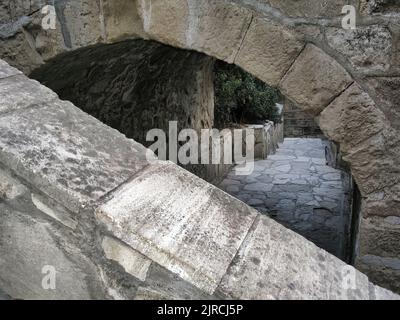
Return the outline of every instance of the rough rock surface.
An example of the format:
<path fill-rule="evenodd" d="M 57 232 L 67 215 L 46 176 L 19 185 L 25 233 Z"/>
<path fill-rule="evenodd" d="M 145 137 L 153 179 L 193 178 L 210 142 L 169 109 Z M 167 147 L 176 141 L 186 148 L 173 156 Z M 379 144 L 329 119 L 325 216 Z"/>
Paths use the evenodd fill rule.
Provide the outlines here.
<path fill-rule="evenodd" d="M 283 28 L 296 31 L 306 47 L 280 82 L 285 94 L 304 108 L 317 115 L 335 99 L 341 99 L 341 94 L 354 80 L 376 104 L 370 108 L 372 116 L 382 109 L 385 119 L 385 129 L 362 142 L 360 148 L 349 153 L 347 158 L 363 194 L 362 217 L 378 217 L 399 216 L 398 148 L 397 103 L 396 89 L 390 89 L 385 78 L 390 78 L 391 87 L 400 78 L 399 31 L 399 4 L 392 0 L 368 0 L 352 1 L 360 11 L 358 22 L 359 31 L 346 33 L 335 31 L 340 25 L 340 10 L 346 1 L 341 0 L 323 1 L 277 1 L 273 0 L 195 1 L 174 0 L 162 1 L 142 1 L 118 0 L 119 7 L 127 10 L 119 11 L 108 1 L 69 1 L 61 0 L 56 2 L 57 20 L 56 30 L 42 30 L 41 25 L 42 14 L 38 10 L 44 4 L 40 1 L 29 1 L 21 0 L 2 2 L 0 6 L 0 30 L 12 30 L 12 36 L 0 40 L 0 57 L 27 74 L 61 54 L 89 46 L 134 37 L 148 38 L 174 46 L 199 51 L 230 62 L 234 60 L 247 37 L 253 37 L 250 31 L 251 21 L 272 21 Z M 368 273 L 377 278 L 395 279 L 396 271 L 389 266 L 374 269 L 375 265 L 368 265 Z M 258 64 L 252 59 L 242 59 L 242 67 L 249 70 Z M 14 71 L 0 63 L 0 74 L 3 78 Z M 28 15 L 32 20 L 28 25 L 13 23 Z M 261 33 L 249 47 L 255 48 L 264 41 Z M 383 247 L 378 256 L 385 258 L 399 258 L 387 256 Z M 365 94 L 359 94 L 360 104 L 365 105 Z M 368 248 L 360 244 L 360 250 L 366 256 Z M 340 144 L 345 135 L 339 135 L 336 142 Z M 332 123 L 337 123 L 337 114 L 333 114 Z M 17 156 L 13 168 L 20 167 Z M 354 112 L 345 111 L 349 117 L 354 116 Z M 361 141 L 357 131 L 354 140 Z M 38 179 L 36 183 L 42 186 L 43 180 Z M 283 70 L 277 70 L 273 80 Z M 132 12 L 132 19 L 127 18 L 128 12 Z M 23 134 L 13 131 L 20 139 Z M 22 109 L 16 112 L 22 118 Z M 384 280 L 385 285 L 395 282 Z M 75 128 L 62 122 L 71 130 Z M 348 47 L 347 40 L 354 45 Z M 284 55 L 286 46 L 282 44 Z M 371 53 L 372 49 L 380 54 Z M 7 146 L 9 151 L 14 147 Z"/>
<path fill-rule="evenodd" d="M 351 83 L 352 79 L 345 69 L 332 58 L 326 54 L 320 49 L 312 45 L 308 45 L 302 52 L 280 83 L 280 87 L 283 93 L 300 107 L 312 114 L 317 115 L 338 95 Z"/>

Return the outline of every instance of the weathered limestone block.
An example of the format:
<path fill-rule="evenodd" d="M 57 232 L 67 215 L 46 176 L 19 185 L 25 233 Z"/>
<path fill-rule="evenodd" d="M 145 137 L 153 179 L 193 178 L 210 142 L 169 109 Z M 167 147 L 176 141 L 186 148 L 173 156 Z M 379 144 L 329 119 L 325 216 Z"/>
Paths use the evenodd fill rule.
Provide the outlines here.
<path fill-rule="evenodd" d="M 3 200 L 12 200 L 18 197 L 27 191 L 27 190 L 24 186 L 11 176 L 11 175 L 0 168 L 0 201 Z"/>
<path fill-rule="evenodd" d="M 341 150 L 344 156 L 344 160 L 349 162 L 352 167 L 352 171 L 362 193 L 367 194 L 383 188 L 392 185 L 400 180 L 400 163 L 396 155 L 400 150 L 398 143 L 398 137 L 394 130 L 390 128 L 390 124 L 386 119 L 382 111 L 378 109 L 375 103 L 357 84 L 354 84 L 330 104 L 320 115 L 318 120 L 321 128 L 327 136 L 341 145 Z"/>
<path fill-rule="evenodd" d="M 384 218 L 374 216 L 376 217 L 364 218 L 361 219 L 361 223 L 359 239 L 360 245 L 360 257 L 367 255 L 371 255 L 389 257 L 400 257 L 400 251 L 399 245 L 400 237 L 400 224 L 396 225 L 390 223 Z"/>
<path fill-rule="evenodd" d="M 377 134 L 389 125 L 382 111 L 378 109 L 375 103 L 368 94 L 362 91 L 358 84 L 354 83 L 342 94 L 337 98 L 327 107 L 322 111 L 318 119 L 320 127 L 329 138 L 340 143 L 341 149 L 345 154 L 349 153 L 361 144 L 365 140 Z"/>
<path fill-rule="evenodd" d="M 43 29 L 42 24 L 44 15 L 39 11 L 30 16 L 32 21 L 24 30 L 24 35 L 26 39 L 29 43 L 32 48 L 41 58 L 43 62 L 48 60 L 66 51 L 66 48 L 64 40 L 63 27 L 59 20 L 56 20 L 55 30 L 51 29 L 47 30 Z"/>
<path fill-rule="evenodd" d="M 376 135 L 364 141 L 350 153 L 343 156 L 343 159 L 351 165 L 352 172 L 362 194 L 367 195 L 385 188 L 394 186 L 400 183 L 400 160 L 398 156 L 400 153 L 400 138 L 397 131 L 390 128 L 386 128 Z M 384 212 L 380 214 L 386 214 Z"/>
<path fill-rule="evenodd" d="M 99 1 L 85 0 L 81 1 L 62 1 L 56 3 L 57 18 L 61 25 L 61 30 L 63 34 L 65 46 L 68 48 L 78 48 L 102 42 L 104 41 L 104 27 L 102 18 L 102 14 Z"/>
<path fill-rule="evenodd" d="M 396 292 L 400 291 L 399 281 L 400 277 L 400 271 L 389 268 L 381 264 L 370 264 L 364 263 L 360 260 L 356 260 L 356 265 L 357 269 L 367 274 L 368 274 L 370 281 L 377 283 L 378 281 L 380 285 L 385 287 Z M 387 291 L 381 288 L 375 290 L 371 295 L 371 299 L 382 299 L 399 300 L 399 296 L 392 292 L 389 294 L 383 294 Z"/>
<path fill-rule="evenodd" d="M 400 86 L 400 77 L 372 77 L 367 79 L 365 83 L 377 98 L 377 105 L 384 113 L 391 126 L 400 131 L 400 94 L 399 90 Z"/>
<path fill-rule="evenodd" d="M 235 63 L 268 84 L 273 86 L 277 85 L 298 55 L 303 48 L 304 44 L 296 38 L 294 31 L 284 26 L 266 18 L 257 18 L 253 19 L 237 57 Z"/>
<path fill-rule="evenodd" d="M 329 56 L 320 49 L 313 45 L 309 44 L 303 51 L 280 83 L 280 87 L 283 94 L 284 94 L 296 104 L 312 114 L 317 115 L 339 94 L 352 82 L 352 79 L 345 69 Z"/>
<path fill-rule="evenodd" d="M 54 100 L 58 98 L 57 94 L 40 84 L 39 82 L 29 79 L 23 75 L 18 75 L 4 79 L 0 79 L 0 114 L 3 113 L 14 111 L 30 107 L 39 107 L 43 104 Z"/>
<path fill-rule="evenodd" d="M 3 60 L 0 59 L 0 79 L 22 74 L 22 72 L 21 72 L 15 68 L 14 68 L 9 65 Z"/>
<path fill-rule="evenodd" d="M 278 9 L 288 16 L 295 17 L 305 17 L 309 18 L 322 17 L 333 17 L 340 16 L 343 6 L 348 4 L 348 0 L 330 0 L 326 1 L 316 0 L 295 0 L 297 1 L 289 0 L 266 0 L 271 6 Z"/>
<path fill-rule="evenodd" d="M 369 194 L 364 200 L 363 207 L 362 209 L 364 217 L 375 216 L 387 217 L 394 216 L 400 216 L 400 206 L 399 208 L 400 200 L 400 182 L 390 186 L 387 186 L 374 192 Z"/>
<path fill-rule="evenodd" d="M 143 21 L 145 31 L 151 38 L 174 46 L 196 50 L 229 62 L 233 62 L 251 20 L 251 12 L 232 2 L 227 2 L 215 0 L 157 0 L 153 1 L 143 0 L 139 2 L 140 8 L 139 12 Z"/>
<path fill-rule="evenodd" d="M 31 108 L 5 115 L 0 118 L 0 161 L 16 172 L 27 181 L 38 187 L 43 193 L 56 200 L 70 210 L 76 213 L 112 190 L 118 186 L 147 165 L 146 150 L 143 146 L 127 139 L 119 133 L 86 114 L 68 102 L 54 101 L 49 105 L 38 108 Z M 27 87 L 31 82 L 26 82 Z"/>
<path fill-rule="evenodd" d="M 138 252 L 132 249 L 120 241 L 107 236 L 103 238 L 102 247 L 106 255 L 107 259 L 113 260 L 120 264 L 124 269 L 128 273 L 135 277 L 141 281 L 145 281 L 152 260 L 150 260 Z"/>
<path fill-rule="evenodd" d="M 31 217 L 18 211 L 11 209 L 4 204 L 0 204 L 0 287 L 12 297 L 18 299 L 105 299 L 101 282 L 97 274 L 97 269 L 82 253 L 77 247 L 70 243 L 66 246 L 61 244 L 67 239 L 60 240 L 60 236 L 48 223 L 36 221 Z M 55 289 L 47 289 L 43 284 L 50 284 L 45 278 L 52 270 L 56 270 L 55 279 Z M 45 269 L 46 265 L 55 269 Z"/>
<path fill-rule="evenodd" d="M 13 37 L 16 33 L 20 32 L 20 30 L 31 22 L 31 18 L 24 16 L 22 16 L 22 17 L 15 21 L 4 24 L 0 24 L 0 39 L 5 39 Z"/>
<path fill-rule="evenodd" d="M 370 284 L 370 298 L 376 300 L 399 300 L 399 296 L 396 294 L 388 290 L 378 286 Z"/>
<path fill-rule="evenodd" d="M 369 71 L 387 71 L 390 66 L 390 62 L 392 47 L 392 37 L 390 32 L 387 27 L 378 25 L 374 25 L 370 26 L 359 26 L 354 30 L 345 30 L 342 28 L 327 28 L 326 33 L 326 37 L 329 45 L 335 50 L 339 52 L 348 59 L 356 70 Z"/>
<path fill-rule="evenodd" d="M 13 37 L 5 40 L 0 39 L 0 58 L 6 60 L 8 63 L 17 68 L 26 74 L 30 72 L 35 68 L 39 67 L 43 63 L 43 59 L 35 49 L 34 44 L 26 30 L 22 32 L 18 33 Z"/>
<path fill-rule="evenodd" d="M 307 241 L 299 235 L 286 229 L 271 219 L 261 215 L 244 242 L 218 289 L 217 294 L 236 299 L 365 299 L 369 299 L 368 278 L 350 266 Z M 354 276 L 353 287 L 346 288 L 347 275 Z"/>
<path fill-rule="evenodd" d="M 111 199 L 97 210 L 97 217 L 113 235 L 129 245 L 136 250 L 208 293 L 212 294 L 217 286 L 254 220 L 256 214 L 248 207 L 239 201 L 232 198 L 220 190 L 173 164 L 167 163 L 154 164 L 140 175 L 114 194 Z"/>
<path fill-rule="evenodd" d="M 47 4 L 51 4 L 53 2 L 50 0 L 14 0 L 12 1 L 4 1 L 0 6 L 0 11 L 2 15 L 0 15 L 1 20 L 0 21 L 5 22 L 10 21 L 14 21 L 23 16 L 27 16 L 36 11 L 40 9 Z"/>
<path fill-rule="evenodd" d="M 138 38 L 136 37 L 146 38 L 146 36 L 143 27 L 143 23 L 139 15 L 138 8 L 138 3 L 141 0 L 105 0 L 103 3 L 103 11 L 107 42 L 114 42 L 129 38 Z"/>
<path fill-rule="evenodd" d="M 50 1 L 34 0 L 36 1 L 23 0 L 25 1 L 17 1 L 9 2 L 7 9 L 0 8 L 0 14 L 6 12 L 7 19 L 0 22 L 0 55 L 9 62 L 27 74 L 36 67 L 43 63 L 43 61 L 56 55 L 64 51 L 64 41 L 59 20 L 56 21 L 56 30 L 44 30 L 42 27 L 42 21 L 45 16 L 40 10 L 47 4 L 54 4 Z"/>

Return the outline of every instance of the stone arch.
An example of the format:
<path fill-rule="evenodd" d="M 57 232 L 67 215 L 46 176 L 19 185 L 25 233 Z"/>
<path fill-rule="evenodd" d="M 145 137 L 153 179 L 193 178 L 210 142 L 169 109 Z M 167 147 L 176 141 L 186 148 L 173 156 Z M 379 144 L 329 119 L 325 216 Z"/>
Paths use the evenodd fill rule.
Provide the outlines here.
<path fill-rule="evenodd" d="M 373 267 L 364 264 L 363 256 L 399 258 L 400 252 L 387 244 L 399 236 L 397 224 L 389 222 L 397 219 L 400 189 L 400 147 L 398 132 L 390 118 L 379 108 L 375 93 L 369 93 L 368 86 L 346 55 L 332 49 L 323 38 L 328 35 L 320 24 L 324 23 L 333 28 L 338 27 L 341 6 L 348 1 L 337 0 L 330 3 L 328 8 L 313 8 L 309 17 L 305 5 L 291 6 L 285 1 L 280 4 L 274 1 L 250 3 L 246 1 L 168 0 L 115 1 L 107 0 L 102 1 L 87 1 L 78 3 L 62 2 L 57 6 L 59 23 L 56 31 L 35 29 L 28 38 L 30 42 L 22 51 L 33 51 L 37 61 L 20 63 L 15 57 L 14 64 L 28 71 L 33 67 L 64 52 L 101 43 L 113 43 L 130 38 L 150 39 L 176 47 L 198 51 L 239 66 L 271 85 L 279 87 L 284 94 L 298 105 L 315 116 L 323 132 L 340 145 L 345 159 L 350 163 L 351 169 L 363 197 L 362 208 L 363 217 L 360 232 L 359 265 L 369 271 Z M 34 22 L 39 23 L 40 15 L 36 13 L 32 16 Z M 379 240 L 379 234 L 384 234 L 384 240 Z"/>

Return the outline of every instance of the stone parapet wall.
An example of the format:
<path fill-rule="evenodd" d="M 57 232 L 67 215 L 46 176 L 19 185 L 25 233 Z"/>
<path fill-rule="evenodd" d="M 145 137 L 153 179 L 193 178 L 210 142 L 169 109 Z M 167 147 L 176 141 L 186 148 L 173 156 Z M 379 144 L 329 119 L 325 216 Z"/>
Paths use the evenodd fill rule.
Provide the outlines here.
<path fill-rule="evenodd" d="M 276 150 L 280 145 L 278 144 L 283 142 L 283 123 L 275 123 L 271 121 L 267 121 L 264 125 L 249 125 L 245 128 L 254 130 L 255 141 L 254 152 L 254 159 L 267 159 L 268 155 L 274 154 Z"/>
<path fill-rule="evenodd" d="M 369 282 L 367 277 L 293 232 L 276 223 L 239 201 L 174 164 L 151 159 L 149 150 L 98 121 L 68 102 L 60 100 L 52 91 L 29 79 L 0 60 L 0 177 L 0 286 L 5 293 L 20 299 L 206 299 L 215 298 L 256 299 L 394 299 L 398 296 Z M 43 267 L 56 269 L 55 290 L 47 290 L 43 283 Z M 354 285 L 351 289 L 343 285 L 349 272 L 354 275 Z M 18 99 L 8 99 L 18 89 Z"/>
<path fill-rule="evenodd" d="M 254 159 L 266 159 L 270 154 L 274 154 L 280 143 L 283 142 L 283 123 L 274 124 L 272 121 L 266 121 L 264 125 L 246 125 L 241 129 L 245 130 L 245 134 L 254 134 L 254 138 L 255 144 L 253 149 L 254 155 Z M 223 178 L 225 178 L 228 173 L 234 165 L 234 163 L 228 164 L 225 162 L 224 153 L 221 151 L 219 164 L 213 164 L 205 165 L 206 170 L 206 174 L 200 176 L 204 179 L 216 185 L 220 183 Z M 230 150 L 234 150 L 233 129 L 228 129 L 221 131 L 220 144 L 220 150 L 224 150 L 225 146 L 225 143 L 229 143 L 231 146 Z M 246 136 L 243 134 L 243 154 L 246 154 Z"/>

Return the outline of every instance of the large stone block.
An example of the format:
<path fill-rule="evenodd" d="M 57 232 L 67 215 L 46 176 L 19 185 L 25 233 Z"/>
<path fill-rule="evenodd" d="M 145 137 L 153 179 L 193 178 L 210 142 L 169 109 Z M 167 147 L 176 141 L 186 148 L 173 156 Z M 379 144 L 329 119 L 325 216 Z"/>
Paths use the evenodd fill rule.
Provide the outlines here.
<path fill-rule="evenodd" d="M 338 95 L 352 82 L 352 79 L 345 69 L 332 58 L 325 53 L 320 49 L 310 43 L 300 55 L 280 83 L 281 91 L 298 106 L 311 113 L 317 115 Z"/>
<path fill-rule="evenodd" d="M 0 203 L 0 287 L 12 297 L 16 299 L 101 299 L 105 298 L 101 281 L 97 274 L 97 269 L 74 244 L 63 245 L 68 240 L 47 223 L 36 221 L 31 217 L 4 205 Z M 54 286 L 45 286 L 51 284 L 50 275 L 54 281 Z"/>
<path fill-rule="evenodd" d="M 244 204 L 211 185 L 173 164 L 161 163 L 152 165 L 120 190 L 113 194 L 109 200 L 96 211 L 98 218 L 112 234 L 146 256 L 208 293 L 212 294 L 235 255 L 255 218 L 256 213 Z"/>
<path fill-rule="evenodd" d="M 400 94 L 399 90 L 400 86 L 400 77 L 369 77 L 365 83 L 368 88 L 376 98 L 377 102 L 377 106 L 383 111 L 387 119 L 390 123 L 392 127 L 397 128 L 395 129 L 400 130 Z"/>
<path fill-rule="evenodd" d="M 123 39 L 141 37 L 145 37 L 142 20 L 139 15 L 138 8 L 138 0 L 106 0 L 102 2 L 103 4 L 103 11 L 107 42 L 119 41 Z"/>
<path fill-rule="evenodd" d="M 391 291 L 388 290 L 378 286 L 372 285 L 370 287 L 370 293 L 371 299 L 378 300 L 400 300 L 400 296 Z"/>
<path fill-rule="evenodd" d="M 22 72 L 12 67 L 7 63 L 3 60 L 0 59 L 0 79 L 1 79 L 17 75 L 22 74 Z"/>
<path fill-rule="evenodd" d="M 39 107 L 43 104 L 54 100 L 58 98 L 57 94 L 42 85 L 38 82 L 33 80 L 29 80 L 26 76 L 21 75 L 15 76 L 4 79 L 0 79 L 0 114 L 30 107 Z"/>
<path fill-rule="evenodd" d="M 145 32 L 153 39 L 175 46 L 200 51 L 225 61 L 232 62 L 238 51 L 243 38 L 251 20 L 251 12 L 232 2 L 226 2 L 214 0 L 156 0 L 150 1 L 144 0 L 139 3 L 140 10 L 139 11 L 143 21 Z"/>
<path fill-rule="evenodd" d="M 298 55 L 303 48 L 304 44 L 296 38 L 294 31 L 274 21 L 264 18 L 254 18 L 252 21 L 237 57 L 235 63 L 265 82 L 273 86 L 277 85 Z"/>
<path fill-rule="evenodd" d="M 14 37 L 4 40 L 0 39 L 0 58 L 3 59 L 12 66 L 17 68 L 26 74 L 28 74 L 34 69 L 38 67 L 43 63 L 43 59 L 35 49 L 32 39 L 29 40 L 29 35 L 25 32 L 19 32 Z"/>
<path fill-rule="evenodd" d="M 64 37 L 64 43 L 67 48 L 78 48 L 98 43 L 104 41 L 105 35 L 102 12 L 99 1 L 85 0 L 80 1 L 59 1 L 55 3 L 56 8 L 57 18 L 61 25 L 61 30 Z"/>
<path fill-rule="evenodd" d="M 375 192 L 371 193 L 364 199 L 362 211 L 364 217 L 374 216 L 389 217 L 400 217 L 400 209 L 399 205 L 400 201 L 400 183 L 395 183 L 397 184 L 387 186 L 381 189 L 377 189 Z"/>
<path fill-rule="evenodd" d="M 329 138 L 339 143 L 341 147 L 342 152 L 348 153 L 360 145 L 360 143 L 382 131 L 385 127 L 389 126 L 383 113 L 377 107 L 374 101 L 370 98 L 368 94 L 362 91 L 358 84 L 354 83 L 342 94 L 337 98 L 327 107 L 322 111 L 318 119 L 320 127 Z"/>
<path fill-rule="evenodd" d="M 383 218 L 379 217 L 372 217 L 367 219 L 363 218 L 361 221 L 359 239 L 360 257 L 367 255 L 372 255 L 386 257 L 400 257 L 400 248 L 398 244 L 400 243 L 400 225 L 393 225 Z"/>
<path fill-rule="evenodd" d="M 364 263 L 359 259 L 356 263 L 356 268 L 367 274 L 370 280 L 376 283 L 383 287 L 393 291 L 388 294 L 388 291 L 382 288 L 376 289 L 371 293 L 371 299 L 385 299 L 383 300 L 392 299 L 399 300 L 400 296 L 395 294 L 393 292 L 400 293 L 400 270 L 395 270 L 374 264 L 373 265 Z"/>
<path fill-rule="evenodd" d="M 344 154 L 343 158 L 346 162 L 351 164 L 352 173 L 360 189 L 361 193 L 365 196 L 382 190 L 389 187 L 392 187 L 400 183 L 400 160 L 398 156 L 400 153 L 400 138 L 397 132 L 391 128 L 386 128 L 376 135 L 364 141 L 348 154 Z"/>
<path fill-rule="evenodd" d="M 262 215 L 252 229 L 243 244 L 220 285 L 217 294 L 234 299 L 310 299 L 369 299 L 368 278 L 350 266 L 319 248 L 299 235 L 285 228 L 271 219 Z M 349 277 L 353 277 L 351 286 L 347 286 Z"/>
<path fill-rule="evenodd" d="M 66 51 L 64 36 L 67 36 L 67 33 L 63 32 L 64 25 L 60 23 L 60 20 L 56 20 L 55 29 L 50 29 L 46 30 L 42 28 L 42 23 L 45 16 L 40 10 L 30 16 L 32 20 L 30 24 L 24 29 L 24 35 L 26 39 L 30 44 L 33 50 L 40 56 L 43 61 L 46 61 Z M 28 61 L 25 61 L 26 65 L 25 67 L 30 67 Z"/>
<path fill-rule="evenodd" d="M 327 28 L 326 33 L 326 38 L 330 46 L 335 50 L 339 52 L 347 58 L 355 69 L 369 72 L 374 71 L 387 71 L 390 66 L 390 61 L 392 46 L 392 37 L 388 28 L 378 25 L 374 25 L 370 26 L 359 26 L 354 30 L 346 30 L 342 28 Z"/>
<path fill-rule="evenodd" d="M 0 161 L 26 180 L 34 185 L 44 193 L 72 211 L 77 213 L 127 180 L 137 172 L 149 164 L 146 159 L 146 150 L 142 145 L 127 139 L 117 131 L 106 126 L 83 112 L 68 102 L 52 101 L 50 105 L 43 104 L 42 108 L 31 108 L 0 116 Z M 25 85 L 29 86 L 31 82 L 27 81 Z"/>

